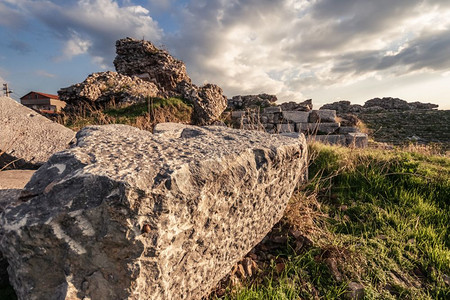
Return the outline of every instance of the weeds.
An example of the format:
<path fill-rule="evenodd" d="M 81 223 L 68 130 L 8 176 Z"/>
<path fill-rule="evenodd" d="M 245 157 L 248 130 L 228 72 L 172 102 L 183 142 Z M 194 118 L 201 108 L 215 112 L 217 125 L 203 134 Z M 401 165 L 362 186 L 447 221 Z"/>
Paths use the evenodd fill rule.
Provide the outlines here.
<path fill-rule="evenodd" d="M 124 124 L 134 126 L 144 130 L 151 131 L 156 123 L 165 122 L 191 123 L 193 108 L 181 99 L 175 98 L 161 99 L 163 98 L 148 98 L 146 102 L 131 104 L 126 104 L 118 105 L 113 102 L 109 105 L 105 107 L 97 107 L 87 103 L 72 108 L 58 117 L 57 122 L 74 130 L 78 130 L 88 125 Z"/>
<path fill-rule="evenodd" d="M 310 241 L 311 245 L 295 252 L 290 245 L 277 249 L 286 265 L 282 274 L 277 274 L 274 265 L 268 266 L 263 279 L 253 279 L 244 283 L 239 287 L 230 288 L 224 299 L 341 299 L 346 293 L 350 282 L 360 282 L 364 287 L 365 299 L 448 299 L 450 295 L 448 276 L 450 272 L 450 241 L 449 237 L 450 205 L 450 158 L 430 155 L 427 149 L 418 148 L 398 149 L 394 151 L 351 149 L 312 143 L 309 148 L 312 157 L 309 169 L 310 179 L 307 185 L 291 199 L 282 222 L 288 227 L 299 232 Z"/>

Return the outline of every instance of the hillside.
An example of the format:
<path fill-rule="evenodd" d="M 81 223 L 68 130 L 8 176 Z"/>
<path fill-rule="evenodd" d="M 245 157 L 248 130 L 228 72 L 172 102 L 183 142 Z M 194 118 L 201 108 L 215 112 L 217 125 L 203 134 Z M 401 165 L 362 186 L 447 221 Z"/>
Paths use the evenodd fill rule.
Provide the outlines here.
<path fill-rule="evenodd" d="M 391 111 L 367 113 L 359 113 L 358 116 L 366 125 L 369 129 L 374 140 L 398 145 L 410 142 L 415 142 L 422 144 L 435 143 L 441 145 L 446 150 L 450 150 L 450 110 L 410 110 L 408 111 Z"/>

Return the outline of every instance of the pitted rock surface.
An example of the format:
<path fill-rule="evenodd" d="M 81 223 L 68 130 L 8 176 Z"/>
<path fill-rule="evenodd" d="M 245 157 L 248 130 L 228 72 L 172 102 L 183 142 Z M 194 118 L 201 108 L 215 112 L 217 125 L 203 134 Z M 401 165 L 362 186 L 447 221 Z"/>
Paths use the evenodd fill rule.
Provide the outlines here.
<path fill-rule="evenodd" d="M 4 153 L 0 157 L 0 169 L 7 165 L 17 168 L 37 168 L 46 162 L 50 156 L 56 152 L 66 149 L 75 136 L 75 132 L 44 117 L 35 111 L 22 105 L 11 98 L 5 97 L 0 97 L 0 153 Z"/>
<path fill-rule="evenodd" d="M 123 103 L 128 102 L 132 103 L 145 101 L 146 97 L 154 97 L 160 95 L 158 88 L 154 83 L 145 81 L 135 77 L 131 77 L 114 72 L 109 71 L 105 72 L 94 73 L 88 76 L 85 81 L 59 90 L 58 94 L 61 100 L 65 101 L 69 104 L 76 104 L 81 101 L 98 104 L 105 104 L 114 101 L 117 103 Z"/>
<path fill-rule="evenodd" d="M 296 139 L 261 132 L 238 130 L 221 127 L 187 127 L 182 131 L 176 125 L 174 134 L 168 134 L 169 128 L 159 125 L 161 136 L 124 125 L 89 126 L 77 133 L 77 146 L 52 156 L 48 162 L 38 170 L 22 192 L 19 205 L 7 207 L 0 221 L 4 236 L 0 246 L 9 262 L 12 283 L 20 299 L 138 299 L 199 299 L 210 291 L 250 249 L 258 243 L 281 217 L 288 201 L 298 181 L 306 178 L 307 148 L 303 134 Z"/>
<path fill-rule="evenodd" d="M 188 100 L 194 105 L 194 121 L 196 125 L 209 125 L 215 121 L 218 120 L 222 113 L 227 108 L 227 99 L 222 90 L 219 86 L 212 84 L 207 84 L 201 87 L 197 87 L 194 85 L 183 82 L 178 85 L 178 90 L 184 99 Z"/>
<path fill-rule="evenodd" d="M 183 81 L 191 83 L 191 79 L 186 72 L 186 68 L 183 62 L 174 58 L 166 51 L 158 48 L 148 41 L 134 39 L 127 37 L 116 41 L 116 51 L 117 55 L 114 61 L 114 65 L 118 73 L 130 76 L 136 75 L 145 80 L 151 81 L 157 84 L 159 89 L 163 92 L 167 93 L 175 91 L 178 83 Z"/>

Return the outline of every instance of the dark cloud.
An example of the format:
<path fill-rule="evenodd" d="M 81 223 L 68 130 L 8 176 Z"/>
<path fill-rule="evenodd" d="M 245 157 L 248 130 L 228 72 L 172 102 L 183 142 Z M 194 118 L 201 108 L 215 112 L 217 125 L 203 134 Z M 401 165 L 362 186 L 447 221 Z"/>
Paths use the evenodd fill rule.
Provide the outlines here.
<path fill-rule="evenodd" d="M 332 70 L 333 72 L 342 73 L 362 74 L 375 71 L 385 71 L 394 68 L 398 68 L 404 73 L 426 69 L 434 71 L 444 71 L 450 69 L 450 30 L 446 30 L 441 32 L 428 32 L 408 43 L 401 50 L 394 54 L 378 51 L 364 51 L 346 54 L 345 56 L 338 58 Z"/>
<path fill-rule="evenodd" d="M 26 54 L 30 53 L 32 49 L 30 45 L 29 44 L 19 40 L 13 40 L 9 42 L 8 46 L 9 48 L 14 50 L 21 54 Z"/>
<path fill-rule="evenodd" d="M 23 15 L 18 11 L 4 4 L 0 3 L 0 26 L 4 26 L 10 28 L 19 29 L 25 27 L 26 23 L 27 23 L 26 20 Z"/>

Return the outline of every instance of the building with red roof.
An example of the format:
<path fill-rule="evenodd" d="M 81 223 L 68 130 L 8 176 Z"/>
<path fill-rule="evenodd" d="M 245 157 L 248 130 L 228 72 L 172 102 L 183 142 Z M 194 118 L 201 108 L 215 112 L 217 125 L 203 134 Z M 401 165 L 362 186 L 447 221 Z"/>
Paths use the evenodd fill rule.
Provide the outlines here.
<path fill-rule="evenodd" d="M 56 113 L 60 112 L 66 105 L 65 101 L 61 101 L 57 95 L 48 94 L 39 92 L 32 91 L 20 98 L 21 104 L 37 111 L 47 113 Z"/>

